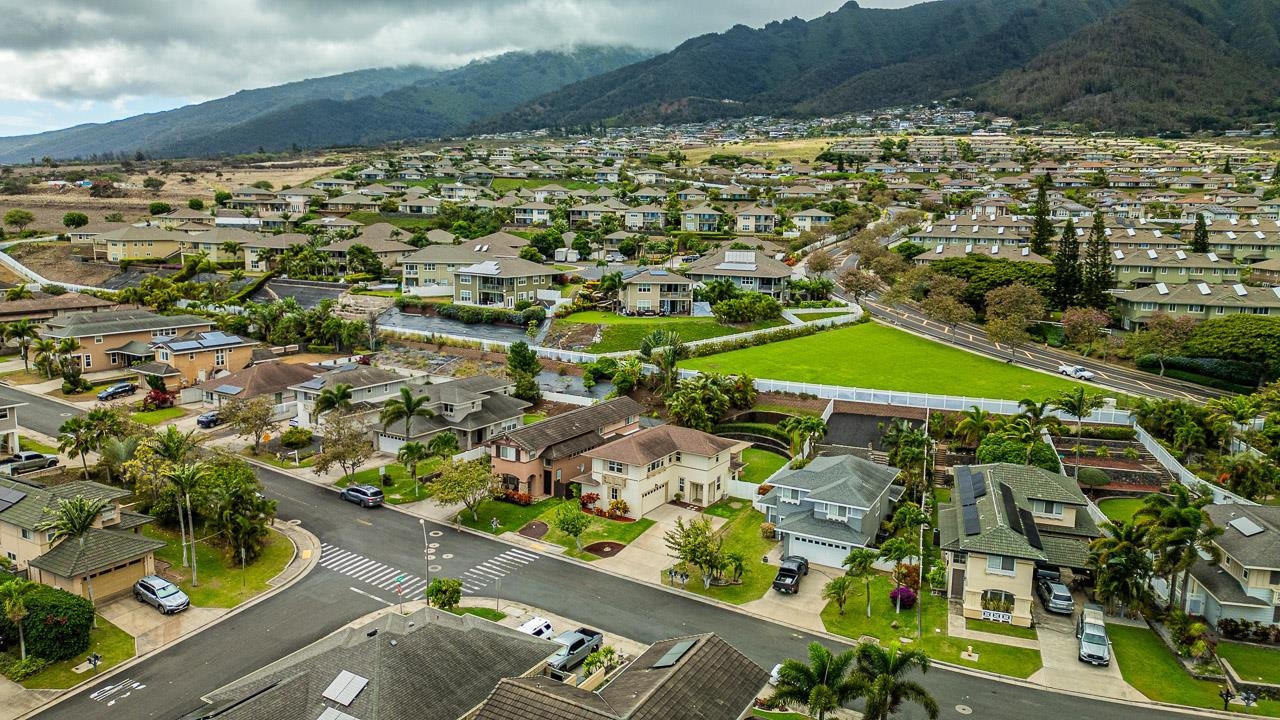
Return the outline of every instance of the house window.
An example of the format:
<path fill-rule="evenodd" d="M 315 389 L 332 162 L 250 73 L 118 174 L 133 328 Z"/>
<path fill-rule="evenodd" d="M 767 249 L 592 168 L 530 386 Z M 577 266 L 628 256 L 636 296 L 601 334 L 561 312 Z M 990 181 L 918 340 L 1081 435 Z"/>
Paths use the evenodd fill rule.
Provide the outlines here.
<path fill-rule="evenodd" d="M 32 540 L 34 537 L 34 533 L 30 530 L 24 528 L 21 531 L 22 538 L 25 540 Z"/>
<path fill-rule="evenodd" d="M 108 359 L 110 365 L 119 365 L 119 357 L 118 353 L 113 352 L 109 354 Z"/>
<path fill-rule="evenodd" d="M 161 361 L 170 361 L 170 355 L 168 351 L 164 349 L 159 349 L 156 353 L 157 359 Z"/>
<path fill-rule="evenodd" d="M 92 367 L 92 355 L 86 354 L 81 356 L 83 367 L 87 369 L 88 368 Z"/>
<path fill-rule="evenodd" d="M 4 420 L 9 418 L 9 408 L 4 408 L 0 410 L 0 420 Z"/>
<path fill-rule="evenodd" d="M 619 499 L 619 493 L 618 488 L 614 487 L 610 487 L 610 500 L 615 500 Z"/>
<path fill-rule="evenodd" d="M 95 344 L 102 344 L 104 340 L 103 341 L 103 336 L 99 335 L 100 336 L 95 336 L 94 341 Z"/>
<path fill-rule="evenodd" d="M 214 363 L 215 367 L 222 367 L 226 365 L 225 350 L 215 350 Z"/>
<path fill-rule="evenodd" d="M 684 494 L 685 490 L 685 478 L 681 476 L 678 480 L 678 491 Z"/>
<path fill-rule="evenodd" d="M 839 505 L 832 505 L 829 515 L 840 519 L 848 518 L 849 510 L 848 506 Z"/>
<path fill-rule="evenodd" d="M 1272 570 L 1270 573 L 1270 585 L 1280 585 L 1280 570 Z"/>
<path fill-rule="evenodd" d="M 682 455 L 681 451 L 676 451 L 673 456 L 673 462 L 678 463 L 682 462 Z"/>
<path fill-rule="evenodd" d="M 624 465 L 620 462 L 609 460 L 606 464 L 606 468 L 608 472 L 618 474 L 624 473 Z"/>
<path fill-rule="evenodd" d="M 658 459 L 648 465 L 647 472 L 652 473 L 664 466 L 664 459 Z"/>
<path fill-rule="evenodd" d="M 471 275 L 459 275 L 458 280 L 459 284 L 464 284 L 471 285 Z"/>
<path fill-rule="evenodd" d="M 528 284 L 528 277 L 521 277 L 517 279 L 517 285 L 524 286 Z"/>
<path fill-rule="evenodd" d="M 428 263 L 424 265 L 424 272 L 434 272 L 436 269 L 436 263 Z"/>
<path fill-rule="evenodd" d="M 1148 311 L 1152 311 L 1156 310 L 1156 303 L 1150 302 L 1143 302 L 1139 304 L 1140 310 Z"/>
<path fill-rule="evenodd" d="M 514 461 L 517 457 L 517 452 L 516 448 L 509 446 L 499 446 L 498 451 L 498 455 L 500 459 Z"/>
<path fill-rule="evenodd" d="M 559 483 L 562 479 L 562 470 L 558 468 L 555 472 L 555 480 Z"/>
<path fill-rule="evenodd" d="M 472 298 L 471 291 L 467 290 L 461 290 L 459 296 L 460 301 L 465 302 L 470 302 Z"/>
<path fill-rule="evenodd" d="M 1013 557 L 998 555 L 989 555 L 987 559 L 987 573 L 994 574 L 1013 575 L 1015 572 L 1015 560 Z"/>
<path fill-rule="evenodd" d="M 1056 517 L 1061 517 L 1063 514 L 1064 503 L 1037 499 L 1032 499 L 1032 509 L 1035 514 Z"/>
<path fill-rule="evenodd" d="M 637 284 L 637 292 L 646 293 L 651 292 L 651 284 Z"/>

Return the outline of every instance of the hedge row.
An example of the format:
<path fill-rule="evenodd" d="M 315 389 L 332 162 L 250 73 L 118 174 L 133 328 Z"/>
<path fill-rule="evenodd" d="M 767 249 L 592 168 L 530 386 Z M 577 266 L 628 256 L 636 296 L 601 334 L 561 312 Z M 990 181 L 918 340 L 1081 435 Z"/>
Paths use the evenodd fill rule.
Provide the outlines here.
<path fill-rule="evenodd" d="M 1084 439 L 1095 439 L 1108 440 L 1131 441 L 1136 438 L 1136 431 L 1130 426 L 1086 426 L 1081 427 L 1080 437 Z M 1061 430 L 1062 437 L 1075 437 L 1074 428 L 1067 424 Z"/>
<path fill-rule="evenodd" d="M 756 335 L 729 340 L 702 344 L 689 348 L 689 357 L 698 357 L 728 352 L 732 351 L 810 335 L 829 328 L 816 326 L 811 323 L 801 325 L 789 325 L 770 332 L 763 332 Z"/>
<path fill-rule="evenodd" d="M 83 653 L 88 649 L 90 640 L 89 634 L 93 621 L 93 609 L 91 603 L 86 599 L 52 587 L 41 586 L 26 597 L 25 602 L 28 614 L 23 623 L 27 653 L 52 662 L 64 660 Z M 4 615 L 0 613 L 0 634 L 15 643 L 18 637 L 17 628 Z"/>
<path fill-rule="evenodd" d="M 1255 363 L 1215 358 L 1202 358 L 1172 356 L 1163 358 L 1167 376 L 1172 371 L 1190 372 L 1198 375 L 1252 388 L 1261 371 L 1261 367 Z M 1153 353 L 1136 358 L 1135 362 L 1138 368 L 1148 371 L 1159 372 L 1161 359 Z"/>

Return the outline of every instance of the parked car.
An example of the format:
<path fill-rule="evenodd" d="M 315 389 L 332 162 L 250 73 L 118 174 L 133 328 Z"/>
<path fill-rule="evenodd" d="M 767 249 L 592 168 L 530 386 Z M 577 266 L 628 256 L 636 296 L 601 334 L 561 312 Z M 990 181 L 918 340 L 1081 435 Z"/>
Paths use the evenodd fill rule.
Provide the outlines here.
<path fill-rule="evenodd" d="M 691 254 L 685 256 L 681 258 L 681 261 L 685 263 L 691 263 L 699 259 L 701 255 L 695 254 Z"/>
<path fill-rule="evenodd" d="M 197 417 L 196 422 L 198 427 L 207 429 L 215 427 L 223 423 L 224 421 L 217 410 L 213 410 L 202 414 Z"/>
<path fill-rule="evenodd" d="M 792 555 L 781 558 L 778 571 L 773 582 L 773 589 L 784 594 L 794 594 L 798 592 L 802 576 L 807 576 L 809 569 L 809 563 L 805 557 Z"/>
<path fill-rule="evenodd" d="M 112 385 L 99 392 L 96 397 L 100 401 L 106 401 L 114 399 L 118 397 L 129 396 L 135 394 L 137 390 L 137 385 L 131 382 L 120 382 Z"/>
<path fill-rule="evenodd" d="M 541 617 L 535 616 L 526 621 L 517 628 L 518 631 L 536 637 L 550 637 L 553 633 L 553 628 L 549 620 Z"/>
<path fill-rule="evenodd" d="M 547 666 L 554 670 L 565 672 L 572 670 L 584 661 L 588 655 L 600 649 L 603 644 L 603 636 L 601 632 L 586 628 L 578 628 L 577 630 L 567 631 L 556 637 L 554 641 L 562 646 L 547 660 Z"/>
<path fill-rule="evenodd" d="M 626 257 L 618 253 L 610 253 L 605 256 L 606 262 L 616 263 L 620 263 L 626 261 Z"/>
<path fill-rule="evenodd" d="M 134 586 L 133 593 L 136 600 L 154 607 L 164 615 L 177 613 L 190 607 L 190 601 L 188 596 L 174 584 L 156 575 L 148 575 L 137 581 Z"/>
<path fill-rule="evenodd" d="M 1050 612 L 1071 615 L 1075 613 L 1074 600 L 1068 587 L 1059 581 L 1046 578 L 1042 578 L 1037 581 L 1037 591 L 1046 610 Z"/>
<path fill-rule="evenodd" d="M 1093 380 L 1095 376 L 1094 373 L 1079 365 L 1065 365 L 1059 365 L 1058 372 L 1073 378 L 1083 380 Z"/>
<path fill-rule="evenodd" d="M 384 499 L 384 495 L 382 490 L 376 487 L 369 485 L 352 485 L 342 490 L 340 496 L 342 499 L 359 504 L 364 507 L 371 507 L 382 506 Z"/>
<path fill-rule="evenodd" d="M 31 451 L 22 451 L 0 461 L 0 474 L 15 475 L 36 470 L 55 467 L 59 464 L 59 456 Z"/>
<path fill-rule="evenodd" d="M 780 681 L 780 672 L 783 666 L 780 662 L 772 668 L 768 682 L 772 686 L 777 686 Z"/>
<path fill-rule="evenodd" d="M 1101 608 L 1095 605 L 1086 605 L 1081 614 L 1076 626 L 1076 635 L 1078 639 L 1078 657 L 1081 662 L 1085 662 L 1095 665 L 1107 666 L 1110 662 L 1110 645 L 1105 626 L 1105 617 Z"/>

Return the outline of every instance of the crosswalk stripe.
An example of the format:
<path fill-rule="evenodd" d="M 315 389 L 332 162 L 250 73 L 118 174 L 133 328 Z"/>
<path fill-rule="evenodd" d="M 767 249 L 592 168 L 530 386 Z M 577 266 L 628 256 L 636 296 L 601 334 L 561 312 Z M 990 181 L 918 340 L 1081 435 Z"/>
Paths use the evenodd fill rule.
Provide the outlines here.
<path fill-rule="evenodd" d="M 406 586 L 404 590 L 406 596 L 418 594 L 430 584 L 425 580 L 419 580 Z"/>
<path fill-rule="evenodd" d="M 514 561 L 501 556 L 497 556 L 486 562 L 517 569 L 526 563 L 522 561 Z"/>
<path fill-rule="evenodd" d="M 335 548 L 336 547 L 328 543 L 322 543 L 321 546 L 322 550 L 331 550 Z"/>
<path fill-rule="evenodd" d="M 412 576 L 408 576 L 400 573 L 391 575 L 391 576 L 380 581 L 375 581 L 378 587 L 384 589 L 391 587 L 397 584 L 397 579 L 403 578 L 403 580 L 400 584 L 406 584 Z"/>
<path fill-rule="evenodd" d="M 494 578 L 500 578 L 505 576 L 505 573 L 498 573 L 480 566 L 477 566 L 472 569 L 486 576 Z"/>
<path fill-rule="evenodd" d="M 321 566 L 330 567 L 352 559 L 362 557 L 349 552 L 344 551 L 336 554 L 326 554 L 322 555 Z"/>
<path fill-rule="evenodd" d="M 392 580 L 400 574 L 398 570 L 394 568 L 384 568 L 384 571 L 376 573 L 365 579 L 365 582 L 372 585 L 378 585 L 387 580 L 392 579 Z"/>
<path fill-rule="evenodd" d="M 505 577 L 507 573 L 507 569 L 499 565 L 493 565 L 487 561 L 483 563 L 480 563 L 477 567 L 496 574 L 501 577 Z"/>
<path fill-rule="evenodd" d="M 373 566 L 375 561 L 365 558 L 361 558 L 348 564 L 339 567 L 335 569 L 342 574 L 351 576 Z"/>
<path fill-rule="evenodd" d="M 486 584 L 494 578 L 487 575 L 470 570 L 466 570 L 463 574 L 471 577 L 474 581 L 478 581 Z"/>
<path fill-rule="evenodd" d="M 515 548 L 511 548 L 503 554 L 512 554 L 519 557 L 523 557 L 531 560 L 535 560 L 539 557 L 535 554 Z"/>
<path fill-rule="evenodd" d="M 385 570 L 387 566 L 381 563 L 375 562 L 373 565 L 362 571 L 351 575 L 354 578 L 358 580 L 365 580 Z"/>
<path fill-rule="evenodd" d="M 495 561 L 515 564 L 524 565 L 528 565 L 531 561 L 514 556 L 499 555 L 492 559 Z"/>

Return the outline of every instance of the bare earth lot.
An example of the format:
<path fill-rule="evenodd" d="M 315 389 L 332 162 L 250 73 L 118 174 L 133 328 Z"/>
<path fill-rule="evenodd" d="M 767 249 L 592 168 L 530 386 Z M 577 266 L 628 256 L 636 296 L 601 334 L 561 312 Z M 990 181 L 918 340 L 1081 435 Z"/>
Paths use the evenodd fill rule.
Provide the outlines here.
<path fill-rule="evenodd" d="M 40 275 L 51 280 L 78 284 L 99 286 L 109 278 L 119 273 L 119 269 L 116 265 L 103 263 L 81 262 L 72 258 L 72 245 L 66 242 L 22 244 L 10 248 L 9 254 Z"/>

